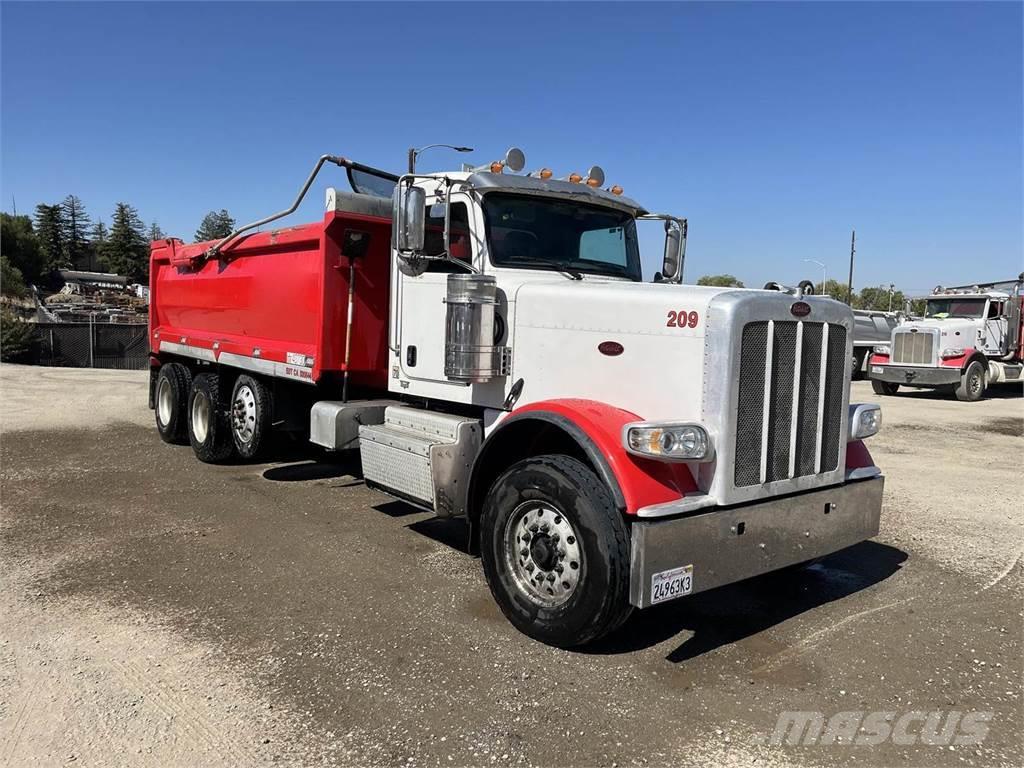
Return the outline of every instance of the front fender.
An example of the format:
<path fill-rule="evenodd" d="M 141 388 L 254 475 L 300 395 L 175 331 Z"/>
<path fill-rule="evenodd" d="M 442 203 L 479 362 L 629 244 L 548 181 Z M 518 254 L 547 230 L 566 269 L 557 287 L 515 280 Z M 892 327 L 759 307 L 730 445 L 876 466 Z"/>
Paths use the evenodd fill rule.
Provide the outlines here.
<path fill-rule="evenodd" d="M 593 465 L 598 475 L 608 486 L 619 509 L 628 514 L 635 514 L 638 509 L 651 505 L 679 499 L 689 493 L 698 492 L 698 487 L 686 464 L 645 459 L 628 453 L 621 444 L 622 425 L 642 419 L 634 413 L 600 402 L 582 399 L 556 399 L 532 403 L 515 410 L 491 432 L 480 451 L 478 463 L 483 465 L 499 456 L 504 432 L 528 421 L 549 425 L 564 432 L 577 444 Z M 474 467 L 474 478 L 479 474 Z"/>

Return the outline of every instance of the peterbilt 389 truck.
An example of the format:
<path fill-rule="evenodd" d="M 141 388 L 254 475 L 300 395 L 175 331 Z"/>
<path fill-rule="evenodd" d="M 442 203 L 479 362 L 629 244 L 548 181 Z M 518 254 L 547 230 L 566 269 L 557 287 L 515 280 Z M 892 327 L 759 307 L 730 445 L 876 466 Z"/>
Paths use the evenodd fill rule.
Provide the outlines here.
<path fill-rule="evenodd" d="M 633 611 L 782 568 L 799 566 L 877 534 L 884 481 L 863 442 L 881 427 L 879 407 L 849 403 L 853 316 L 846 306 L 830 299 L 793 293 L 683 285 L 686 219 L 651 212 L 604 182 L 599 168 L 558 178 L 547 167 L 524 175 L 522 153 L 511 149 L 504 159 L 476 169 L 399 176 L 336 156 L 322 156 L 290 208 L 240 229 L 218 242 L 186 244 L 172 238 L 151 244 L 151 404 L 163 440 L 188 443 L 202 462 L 257 459 L 275 430 L 297 432 L 328 451 L 358 450 L 365 483 L 442 517 L 464 517 L 492 594 L 511 623 L 531 637 L 560 647 L 585 644 L 619 627 Z M 254 233 L 250 230 L 294 211 L 326 162 L 346 169 L 352 192 L 329 188 L 322 222 Z M 651 220 L 664 229 L 663 267 L 651 280 L 642 276 L 637 229 Z"/>
<path fill-rule="evenodd" d="M 963 401 L 980 401 L 990 383 L 1024 381 L 1024 319 L 1022 313 L 1023 272 L 1017 279 L 988 284 L 947 288 L 939 286 L 925 300 L 923 319 L 904 322 L 893 329 L 890 345 L 876 347 L 870 361 L 870 375 L 874 392 L 883 395 L 895 395 L 900 387 L 946 389 Z"/>

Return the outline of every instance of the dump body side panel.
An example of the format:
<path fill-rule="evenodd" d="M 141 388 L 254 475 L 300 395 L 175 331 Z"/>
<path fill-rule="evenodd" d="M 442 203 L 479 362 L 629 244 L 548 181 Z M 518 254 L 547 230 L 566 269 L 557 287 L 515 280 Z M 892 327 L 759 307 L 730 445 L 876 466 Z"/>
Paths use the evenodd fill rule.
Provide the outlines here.
<path fill-rule="evenodd" d="M 356 292 L 353 309 L 351 362 L 349 368 L 368 385 L 384 386 L 386 366 L 390 220 L 329 211 L 321 222 L 242 237 L 212 260 L 182 258 L 198 248 L 174 240 L 156 241 L 151 248 L 150 343 L 153 350 L 233 365 L 311 383 L 320 380 L 325 373 L 344 371 L 350 258 L 343 252 L 348 230 L 355 230 L 370 239 L 355 262 Z"/>

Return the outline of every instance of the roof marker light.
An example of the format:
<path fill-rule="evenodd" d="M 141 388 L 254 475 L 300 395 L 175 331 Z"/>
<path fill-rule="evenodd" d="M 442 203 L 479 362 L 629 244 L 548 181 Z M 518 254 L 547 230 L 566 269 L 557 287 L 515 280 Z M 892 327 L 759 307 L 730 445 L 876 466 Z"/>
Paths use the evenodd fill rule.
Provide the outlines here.
<path fill-rule="evenodd" d="M 614 195 L 618 196 L 623 194 L 623 188 L 618 185 L 614 185 L 607 189 L 607 191 Z"/>

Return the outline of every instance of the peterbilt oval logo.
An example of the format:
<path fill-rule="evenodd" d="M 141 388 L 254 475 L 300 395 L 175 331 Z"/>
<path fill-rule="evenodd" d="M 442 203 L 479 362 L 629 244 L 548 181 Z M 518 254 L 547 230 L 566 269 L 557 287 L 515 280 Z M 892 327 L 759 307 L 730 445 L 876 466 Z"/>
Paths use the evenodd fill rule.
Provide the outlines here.
<path fill-rule="evenodd" d="M 599 352 L 607 356 L 617 356 L 622 354 L 625 348 L 620 343 L 613 341 L 606 341 L 599 344 L 598 347 Z"/>
<path fill-rule="evenodd" d="M 796 317 L 805 317 L 809 315 L 811 311 L 811 308 L 809 304 L 805 302 L 800 301 L 792 304 L 790 310 L 792 315 Z"/>

